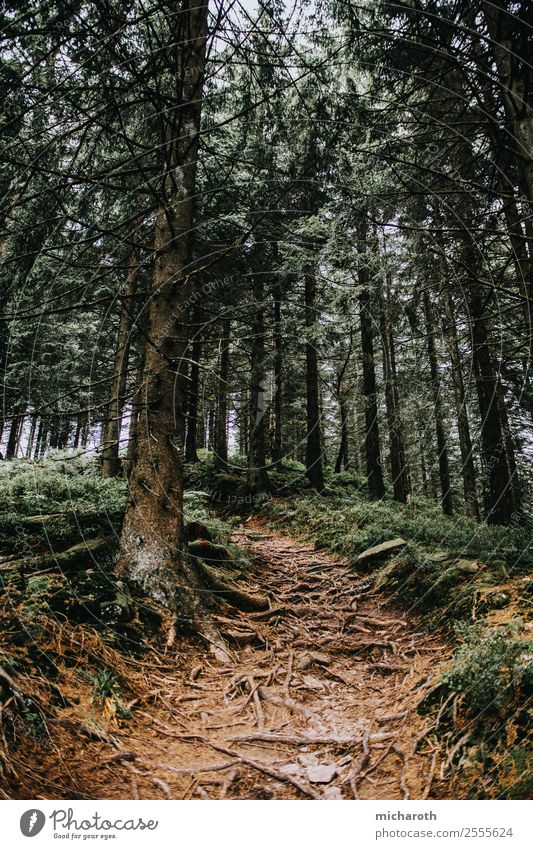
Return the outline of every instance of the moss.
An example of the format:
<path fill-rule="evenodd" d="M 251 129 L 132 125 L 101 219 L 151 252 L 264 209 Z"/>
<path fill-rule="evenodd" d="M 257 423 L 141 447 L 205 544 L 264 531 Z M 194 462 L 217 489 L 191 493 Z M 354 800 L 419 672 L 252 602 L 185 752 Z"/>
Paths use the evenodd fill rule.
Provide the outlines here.
<path fill-rule="evenodd" d="M 498 714 L 503 705 L 516 705 L 523 694 L 522 687 L 529 678 L 532 671 L 530 656 L 533 649 L 533 643 L 518 639 L 509 626 L 497 629 L 486 629 L 481 622 L 467 626 L 457 626 L 458 635 L 461 642 L 454 658 L 454 663 L 450 671 L 443 676 L 443 683 L 450 691 L 460 695 L 463 709 L 466 713 L 476 716 L 482 713 Z"/>
<path fill-rule="evenodd" d="M 317 540 L 318 546 L 341 553 L 352 560 L 366 548 L 396 537 L 401 536 L 422 548 L 443 549 L 455 557 L 469 557 L 489 564 L 496 574 L 516 573 L 529 568 L 531 560 L 531 527 L 511 529 L 497 526 L 479 525 L 467 517 L 455 516 L 450 519 L 444 517 L 438 506 L 428 502 L 415 500 L 408 505 L 386 500 L 378 503 L 369 503 L 356 494 L 336 495 L 332 497 L 320 497 L 315 494 L 288 501 L 272 500 L 261 508 L 262 515 L 295 532 Z"/>

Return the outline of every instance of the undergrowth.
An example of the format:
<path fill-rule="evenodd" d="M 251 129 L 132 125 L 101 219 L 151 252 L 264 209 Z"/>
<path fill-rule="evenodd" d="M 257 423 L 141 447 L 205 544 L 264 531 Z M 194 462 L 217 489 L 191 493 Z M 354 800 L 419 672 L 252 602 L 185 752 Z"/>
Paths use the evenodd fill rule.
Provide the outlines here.
<path fill-rule="evenodd" d="M 392 501 L 369 502 L 357 495 L 322 497 L 316 494 L 309 496 L 304 495 L 295 500 L 272 500 L 261 508 L 261 513 L 281 526 L 314 539 L 317 546 L 342 554 L 352 560 L 366 548 L 396 537 L 402 537 L 414 544 L 446 550 L 453 555 L 478 558 L 486 562 L 503 561 L 509 569 L 528 566 L 531 560 L 531 528 L 511 529 L 499 526 L 479 525 L 472 520 L 462 516 L 447 518 L 436 505 L 414 498 L 408 506 Z"/>
<path fill-rule="evenodd" d="M 160 650 L 169 627 L 169 613 L 141 595 L 137 587 L 125 588 L 114 569 L 127 485 L 124 479 L 102 479 L 96 459 L 74 454 L 58 455 L 39 462 L 13 461 L 0 463 L 0 709 L 0 731 L 9 747 L 9 757 L 0 744 L 0 776 L 13 793 L 32 794 L 31 780 L 25 783 L 26 767 L 43 741 L 67 750 L 80 732 L 79 721 L 59 728 L 57 708 L 75 712 L 89 728 L 81 733 L 101 734 L 129 720 L 128 702 L 132 696 L 144 699 L 145 682 L 140 671 L 154 650 Z M 213 516 L 204 493 L 196 490 L 185 493 L 184 520 L 204 523 L 212 539 L 226 544 L 233 525 Z M 119 600 L 127 608 L 132 592 L 134 603 L 134 619 L 106 621 L 103 613 Z M 51 796 L 76 795 L 76 776 L 68 776 L 69 787 L 49 786 Z M 239 568 L 246 570 L 246 557 L 233 546 L 229 546 Z M 94 551 L 91 546 L 97 539 L 106 542 Z M 43 766 L 42 788 L 49 785 Z M 19 697 L 10 681 L 23 688 Z"/>
<path fill-rule="evenodd" d="M 446 627 L 457 642 L 456 655 L 436 688 L 437 700 L 424 708 L 441 714 L 437 735 L 451 753 L 451 764 L 467 774 L 472 796 L 523 798 L 531 791 L 526 775 L 532 768 L 526 739 L 533 674 L 530 663 L 533 647 L 526 639 L 533 583 L 526 573 L 531 561 L 531 529 L 481 526 L 464 517 L 444 518 L 437 505 L 418 499 L 405 506 L 388 499 L 374 504 L 365 500 L 365 483 L 357 475 L 327 473 L 325 494 L 311 492 L 302 465 L 292 461 L 270 471 L 271 491 L 255 497 L 247 490 L 244 458 L 233 458 L 228 472 L 219 471 L 204 453 L 201 462 L 186 469 L 185 521 L 202 524 L 213 541 L 226 547 L 240 572 L 247 572 L 247 555 L 227 541 L 235 524 L 253 513 L 354 563 L 362 550 L 401 535 L 408 543 L 394 558 L 376 564 L 369 575 L 375 589 L 388 594 L 421 616 L 428 627 Z M 10 700 L 10 716 L 4 715 L 4 730 L 8 739 L 24 733 L 37 742 L 46 732 L 46 712 L 41 705 L 65 706 L 64 685 L 69 669 L 82 670 L 93 710 L 111 720 L 128 722 L 123 694 L 136 692 L 136 679 L 130 666 L 155 644 L 165 612 L 136 595 L 136 621 L 105 625 L 100 610 L 122 591 L 113 568 L 127 486 L 124 479 L 102 479 L 95 458 L 60 454 L 40 462 L 13 461 L 0 463 L 0 595 L 0 667 L 9 675 L 34 682 L 34 693 Z M 81 555 L 70 566 L 58 568 L 51 556 L 82 543 Z M 12 556 L 45 560 L 37 574 L 24 574 Z M 84 543 L 103 536 L 109 544 L 95 555 L 83 552 Z M 11 691 L 0 675 L 0 702 Z M 495 623 L 491 618 L 496 608 L 500 619 Z"/>
<path fill-rule="evenodd" d="M 533 765 L 527 733 L 531 726 L 531 705 L 533 643 L 527 639 L 533 581 L 527 573 L 531 566 L 531 527 L 507 528 L 476 523 L 464 516 L 444 517 L 439 506 L 416 497 L 406 506 L 387 498 L 381 502 L 366 501 L 364 482 L 350 475 L 326 475 L 326 491 L 322 496 L 310 491 L 299 464 L 288 463 L 284 469 L 270 474 L 271 491 L 255 500 L 247 491 L 242 462 L 233 466 L 232 473 L 221 473 L 206 459 L 190 471 L 192 478 L 212 493 L 212 503 L 227 513 L 255 513 L 274 525 L 339 555 L 357 567 L 356 559 L 363 550 L 400 536 L 408 543 L 393 558 L 373 564 L 370 577 L 375 589 L 387 593 L 406 608 L 419 614 L 428 628 L 445 628 L 457 647 L 448 670 L 434 688 L 440 698 L 429 707 L 440 720 L 435 734 L 450 756 L 448 768 L 455 767 L 458 777 L 457 795 L 462 798 L 466 787 L 471 798 L 530 798 Z M 495 628 L 490 616 L 500 615 Z"/>
<path fill-rule="evenodd" d="M 528 639 L 522 623 L 512 622 L 498 628 L 487 628 L 482 622 L 457 625 L 456 631 L 459 644 L 449 668 L 442 677 L 436 691 L 439 697 L 435 735 L 448 753 L 447 768 L 455 768 L 457 794 L 461 792 L 467 782 L 469 798 L 497 798 L 520 799 L 530 798 L 533 787 L 533 751 L 531 745 L 533 674 L 533 641 Z"/>

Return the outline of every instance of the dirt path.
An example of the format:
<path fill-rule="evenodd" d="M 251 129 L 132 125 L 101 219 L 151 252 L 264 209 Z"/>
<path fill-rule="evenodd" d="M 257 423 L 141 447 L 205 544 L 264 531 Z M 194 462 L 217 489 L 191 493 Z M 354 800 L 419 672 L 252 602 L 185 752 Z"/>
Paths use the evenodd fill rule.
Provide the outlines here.
<path fill-rule="evenodd" d="M 99 792 L 110 798 L 220 798 L 419 799 L 430 793 L 430 784 L 440 768 L 439 753 L 431 751 L 426 740 L 414 751 L 429 722 L 414 711 L 426 681 L 446 654 L 446 647 L 435 637 L 418 630 L 416 622 L 365 589 L 364 582 L 337 560 L 304 544 L 253 524 L 237 530 L 233 541 L 252 550 L 257 562 L 249 586 L 270 595 L 273 608 L 265 614 L 237 614 L 219 620 L 220 627 L 230 635 L 235 662 L 227 666 L 216 665 L 200 646 L 189 648 L 187 656 L 178 657 L 177 673 L 169 675 L 169 666 L 151 672 L 152 703 L 142 714 L 139 708 L 116 736 L 118 752 L 102 756 L 92 773 Z"/>

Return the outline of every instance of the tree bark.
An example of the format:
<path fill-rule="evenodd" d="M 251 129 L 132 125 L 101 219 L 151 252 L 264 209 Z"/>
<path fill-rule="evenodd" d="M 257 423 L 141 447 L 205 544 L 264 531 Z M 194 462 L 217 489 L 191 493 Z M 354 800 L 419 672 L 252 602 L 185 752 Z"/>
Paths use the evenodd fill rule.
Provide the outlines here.
<path fill-rule="evenodd" d="M 508 127 L 515 141 L 515 157 L 525 190 L 530 210 L 533 203 L 533 72 L 531 67 L 530 32 L 531 25 L 526 18 L 527 4 L 523 4 L 522 10 L 511 10 L 506 0 L 483 0 L 482 5 L 483 14 L 490 37 L 490 45 L 496 65 L 501 100 L 508 122 Z"/>
<path fill-rule="evenodd" d="M 76 426 L 73 441 L 73 448 L 76 449 L 79 447 L 82 428 L 82 419 L 80 414 L 76 418 Z"/>
<path fill-rule="evenodd" d="M 205 58 L 208 2 L 190 1 L 168 11 L 172 29 L 169 50 L 171 57 L 177 49 L 175 109 L 170 110 L 165 128 L 165 167 L 161 189 L 161 205 L 157 213 L 154 242 L 155 261 L 148 312 L 148 336 L 143 383 L 143 408 L 139 415 L 136 452 L 129 480 L 129 491 L 122 531 L 118 571 L 125 573 L 159 601 L 174 611 L 174 628 L 191 628 L 202 634 L 221 657 L 228 657 L 220 638 L 201 602 L 201 581 L 185 555 L 183 548 L 183 442 L 186 388 L 184 359 L 187 348 L 187 300 L 191 290 L 187 270 L 189 264 L 194 215 L 194 200 Z"/>
<path fill-rule="evenodd" d="M 273 362 L 274 382 L 274 393 L 273 406 L 274 410 L 273 433 L 271 453 L 273 463 L 281 464 L 283 456 L 283 435 L 282 431 L 283 421 L 283 356 L 282 333 L 282 310 L 281 297 L 282 291 L 280 283 L 275 285 L 274 292 L 274 330 L 273 334 L 274 356 Z"/>
<path fill-rule="evenodd" d="M 215 425 L 215 415 L 216 411 L 213 405 L 209 410 L 207 416 L 207 425 L 206 448 L 212 453 L 214 449 Z"/>
<path fill-rule="evenodd" d="M 343 394 L 339 394 L 337 399 L 339 404 L 339 408 L 341 424 L 341 436 L 338 454 L 335 465 L 335 473 L 338 474 L 344 469 L 346 472 L 349 468 L 349 443 L 348 424 L 347 420 L 348 414 L 346 402 L 345 398 Z"/>
<path fill-rule="evenodd" d="M 480 512 L 477 494 L 476 479 L 470 430 L 464 385 L 461 358 L 458 341 L 455 310 L 452 296 L 448 282 L 444 280 L 444 291 L 443 298 L 446 321 L 445 325 L 447 345 L 450 357 L 452 378 L 462 467 L 463 486 L 466 514 L 477 521 L 480 521 Z"/>
<path fill-rule="evenodd" d="M 85 416 L 85 420 L 82 427 L 80 443 L 82 449 L 85 450 L 87 449 L 88 441 L 90 433 L 91 424 L 88 412 Z"/>
<path fill-rule="evenodd" d="M 360 288 L 359 299 L 363 380 L 363 393 L 365 405 L 365 439 L 366 473 L 370 500 L 380 500 L 386 495 L 382 472 L 375 369 L 372 321 L 372 301 L 369 289 L 368 258 L 368 222 L 366 213 L 360 217 L 357 227 L 357 236 L 359 260 L 358 265 L 358 280 Z"/>
<path fill-rule="evenodd" d="M 514 507 L 514 502 L 507 457 L 505 439 L 501 423 L 501 416 L 499 408 L 497 378 L 489 345 L 489 331 L 479 288 L 473 280 L 469 286 L 468 293 L 470 320 L 471 325 L 473 362 L 481 421 L 481 444 L 485 475 L 484 490 L 485 514 L 488 522 L 494 524 L 508 524 L 512 518 Z"/>
<path fill-rule="evenodd" d="M 263 280 L 260 270 L 253 277 L 253 297 L 254 307 L 252 333 L 249 430 L 248 473 L 248 486 L 252 494 L 269 490 L 269 482 L 266 467 L 266 428 L 267 424 L 265 386 L 266 382 L 265 365 L 265 350 L 264 301 Z"/>
<path fill-rule="evenodd" d="M 435 428 L 437 447 L 442 509 L 445 515 L 451 515 L 453 511 L 453 502 L 451 489 L 447 442 L 446 438 L 442 405 L 441 384 L 437 354 L 433 313 L 429 293 L 426 288 L 423 297 L 424 312 L 425 318 L 428 356 L 430 368 L 431 384 L 433 396 Z"/>
<path fill-rule="evenodd" d="M 386 299 L 381 291 L 379 297 L 380 333 L 382 342 L 384 386 L 390 449 L 390 462 L 394 499 L 402 503 L 406 503 L 409 493 L 409 483 L 406 462 L 400 404 L 396 380 L 396 364 L 394 342 L 390 317 L 390 308 L 388 300 L 388 291 Z"/>
<path fill-rule="evenodd" d="M 248 456 L 249 446 L 249 408 L 250 404 L 247 390 L 243 390 L 240 395 L 239 406 L 239 453 L 243 456 Z"/>
<path fill-rule="evenodd" d="M 32 457 L 35 438 L 37 427 L 37 415 L 31 415 L 31 422 L 30 429 L 26 451 L 26 459 L 31 459 Z"/>
<path fill-rule="evenodd" d="M 304 270 L 305 298 L 305 321 L 307 333 L 306 346 L 306 423 L 307 427 L 306 440 L 306 474 L 312 486 L 320 493 L 324 490 L 323 464 L 321 438 L 320 404 L 318 358 L 314 337 L 316 322 L 316 273 L 314 264 L 309 263 Z"/>
<path fill-rule="evenodd" d="M 533 262 L 529 252 L 531 246 L 522 226 L 522 222 L 515 195 L 513 185 L 505 185 L 501 175 L 499 175 L 499 192 L 503 207 L 503 211 L 512 251 L 518 290 L 521 295 L 522 307 L 530 355 L 533 353 Z"/>
<path fill-rule="evenodd" d="M 505 396 L 499 373 L 497 376 L 497 390 L 498 406 L 500 413 L 502 430 L 504 435 L 506 455 L 509 474 L 513 496 L 513 513 L 516 518 L 522 509 L 522 487 L 515 456 L 515 448 L 507 412 Z"/>
<path fill-rule="evenodd" d="M 128 272 L 121 305 L 119 325 L 116 344 L 111 393 L 104 430 L 104 438 L 101 451 L 102 473 L 104 477 L 114 477 L 118 475 L 120 470 L 119 454 L 123 407 L 126 389 L 131 341 L 131 337 L 134 320 L 133 313 L 133 299 L 135 292 L 139 266 L 139 255 L 138 250 L 134 248 L 128 262 Z"/>
<path fill-rule="evenodd" d="M 14 459 L 17 455 L 17 451 L 19 431 L 20 421 L 17 415 L 12 420 L 10 425 L 6 447 L 6 459 Z"/>
<path fill-rule="evenodd" d="M 34 458 L 35 460 L 39 459 L 42 453 L 43 449 L 43 441 L 46 442 L 46 430 L 44 418 L 40 418 L 39 421 L 36 438 L 35 445 Z"/>
<path fill-rule="evenodd" d="M 215 467 L 223 471 L 228 471 L 228 436 L 227 432 L 228 422 L 228 396 L 230 353 L 230 343 L 231 321 L 228 316 L 223 319 L 222 333 L 220 345 L 219 379 L 218 383 L 214 454 Z"/>
<path fill-rule="evenodd" d="M 142 397 L 144 381 L 144 372 L 147 341 L 146 336 L 146 320 L 144 316 L 140 328 L 140 332 L 138 346 L 138 361 L 132 398 L 131 413 L 129 426 L 126 470 L 128 477 L 131 472 L 135 456 L 138 439 L 138 431 L 139 417 L 142 406 Z"/>
<path fill-rule="evenodd" d="M 349 346 L 341 368 L 337 376 L 335 387 L 335 393 L 337 401 L 339 405 L 341 432 L 341 436 L 338 454 L 335 465 L 335 473 L 338 474 L 343 470 L 348 470 L 349 466 L 349 440 L 348 417 L 347 394 L 345 386 L 345 378 L 353 347 L 353 330 L 351 327 L 349 338 Z"/>
<path fill-rule="evenodd" d="M 202 353 L 202 340 L 201 336 L 202 316 L 201 310 L 195 306 L 192 317 L 192 329 L 193 337 L 191 353 L 192 361 L 190 371 L 187 395 L 188 403 L 187 423 L 185 446 L 185 461 L 192 463 L 198 463 L 198 452 L 199 399 L 200 381 L 200 361 Z"/>

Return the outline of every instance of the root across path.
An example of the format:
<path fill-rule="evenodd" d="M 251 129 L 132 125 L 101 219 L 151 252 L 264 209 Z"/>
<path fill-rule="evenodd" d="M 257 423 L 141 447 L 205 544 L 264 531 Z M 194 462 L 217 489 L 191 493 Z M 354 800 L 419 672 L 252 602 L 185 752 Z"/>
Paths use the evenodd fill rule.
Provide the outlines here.
<path fill-rule="evenodd" d="M 146 672 L 148 699 L 133 708 L 132 717 L 110 735 L 108 741 L 88 744 L 94 748 L 90 767 L 84 766 L 89 791 L 102 798 L 291 799 L 421 799 L 433 795 L 436 781 L 442 781 L 440 751 L 432 748 L 429 721 L 415 710 L 448 648 L 437 636 L 423 632 L 414 618 L 372 591 L 356 572 L 334 557 L 254 523 L 244 524 L 234 533 L 234 541 L 254 554 L 254 566 L 248 578 L 252 592 L 270 596 L 270 609 L 242 614 L 229 609 L 215 618 L 231 649 L 231 661 L 218 664 L 200 643 L 177 643 L 178 657 L 169 655 Z"/>

